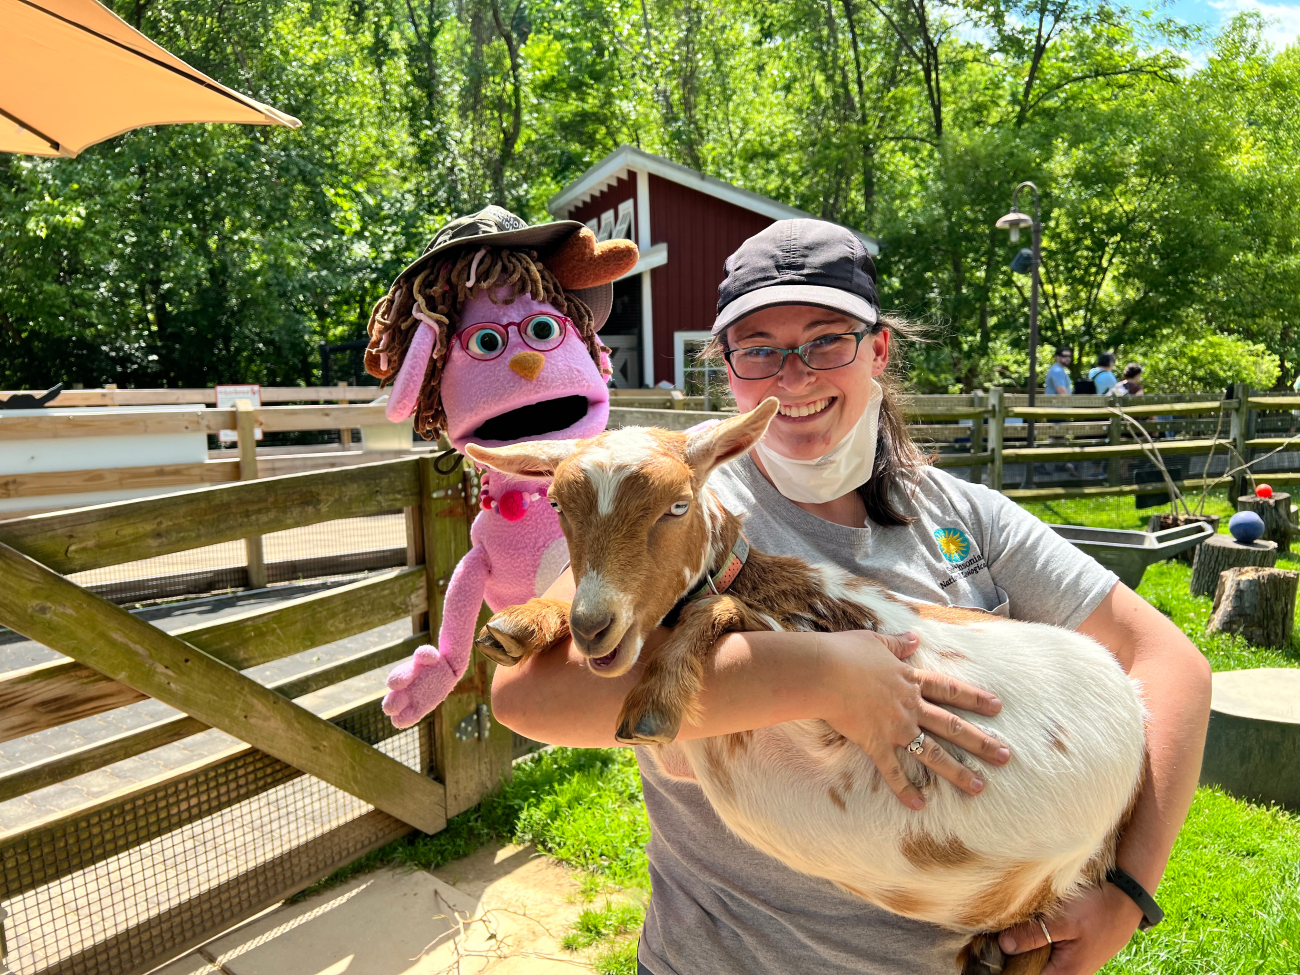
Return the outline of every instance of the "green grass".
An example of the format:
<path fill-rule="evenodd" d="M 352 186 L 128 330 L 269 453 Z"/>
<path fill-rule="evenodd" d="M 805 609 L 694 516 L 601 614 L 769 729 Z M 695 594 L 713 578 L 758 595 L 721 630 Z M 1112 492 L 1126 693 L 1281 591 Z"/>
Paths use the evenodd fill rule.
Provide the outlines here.
<path fill-rule="evenodd" d="M 1149 933 L 1137 934 L 1129 946 L 1102 971 L 1107 975 L 1200 975 L 1293 975 L 1300 970 L 1300 817 L 1236 800 L 1215 789 L 1199 789 L 1157 894 L 1167 920 Z"/>
<path fill-rule="evenodd" d="M 1114 529 L 1146 530 L 1149 516 L 1171 510 L 1165 506 L 1136 510 L 1133 496 L 1113 496 L 1034 502 L 1022 502 L 1021 506 L 1046 522 L 1051 523 Z M 1199 493 L 1190 495 L 1186 500 L 1193 512 L 1221 516 L 1221 530 L 1226 531 L 1226 523 L 1235 510 L 1225 489 L 1209 492 L 1202 512 L 1199 507 Z"/>
<path fill-rule="evenodd" d="M 628 750 L 553 749 L 517 765 L 512 781 L 474 809 L 455 817 L 442 834 L 390 844 L 311 889 L 316 890 L 382 864 L 403 863 L 430 869 L 467 854 L 490 839 L 529 843 L 579 871 L 588 905 L 562 942 L 568 950 L 587 952 L 600 975 L 635 975 L 636 942 L 650 885 L 644 846 L 650 835 L 634 759 Z M 1209 788 L 1199 790 L 1158 893 L 1168 919 L 1154 931 L 1140 935 L 1102 971 L 1110 975 L 1292 975 L 1300 974 L 1300 815 L 1241 801 Z M 1203 650 L 1215 670 L 1300 665 L 1300 642 L 1279 650 L 1254 649 L 1239 638 L 1204 633 L 1212 600 L 1189 595 L 1190 566 L 1168 561 L 1149 567 L 1138 592 L 1169 617 Z M 1095 498 L 1023 505 L 1045 521 L 1101 527 L 1145 529 L 1149 511 L 1135 512 L 1131 498 Z M 1206 504 L 1208 514 L 1231 515 L 1226 496 L 1221 493 Z M 1300 557 L 1279 557 L 1278 567 L 1300 570 Z"/>

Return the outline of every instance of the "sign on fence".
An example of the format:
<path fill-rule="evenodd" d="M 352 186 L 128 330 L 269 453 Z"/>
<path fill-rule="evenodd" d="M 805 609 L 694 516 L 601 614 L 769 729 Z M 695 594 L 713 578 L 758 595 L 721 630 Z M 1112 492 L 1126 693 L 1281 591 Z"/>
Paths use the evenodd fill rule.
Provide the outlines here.
<path fill-rule="evenodd" d="M 259 384 L 215 385 L 216 409 L 233 409 L 238 400 L 248 400 L 254 408 L 261 409 L 261 388 Z M 236 442 L 238 438 L 237 430 L 218 430 L 218 440 L 223 443 Z M 263 431 L 257 427 L 254 435 L 256 440 L 263 440 Z"/>

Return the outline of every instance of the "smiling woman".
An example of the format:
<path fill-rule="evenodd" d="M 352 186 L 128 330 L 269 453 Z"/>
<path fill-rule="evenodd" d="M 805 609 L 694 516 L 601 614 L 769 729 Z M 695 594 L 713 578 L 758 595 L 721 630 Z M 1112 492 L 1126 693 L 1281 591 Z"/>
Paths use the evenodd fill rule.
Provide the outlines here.
<path fill-rule="evenodd" d="M 928 466 L 907 436 L 888 370 L 902 326 L 880 315 L 872 260 L 853 233 L 820 220 L 781 220 L 745 242 L 726 262 L 711 350 L 727 359 L 730 390 L 746 416 L 765 400 L 771 423 L 751 452 L 709 473 L 708 494 L 738 518 L 755 550 L 879 584 L 890 606 L 909 604 L 923 619 L 957 621 L 1002 616 L 1036 624 L 1055 655 L 1099 644 L 1143 687 L 1150 764 L 1110 870 L 1028 917 L 1002 915 L 989 926 L 1013 925 L 964 961 L 967 975 L 1037 975 L 1051 954 L 1051 972 L 1093 973 L 1160 914 L 1143 890 L 1154 891 L 1193 794 L 1209 710 L 1209 670 L 1199 652 L 1168 619 L 1006 497 Z M 847 632 L 820 624 L 806 594 L 778 632 L 733 632 L 710 643 L 698 681 L 698 708 L 682 718 L 670 748 L 708 738 L 724 743 L 709 774 L 732 779 L 752 758 L 757 730 L 810 720 L 824 743 L 865 753 L 897 800 L 855 778 L 831 788 L 832 822 L 886 799 L 906 841 L 903 858 L 956 869 L 970 858 L 944 808 L 950 802 L 995 834 L 1010 821 L 997 813 L 1012 766 L 1042 770 L 1031 749 L 1043 745 L 1054 762 L 1078 754 L 1049 722 L 1036 741 L 983 737 L 988 785 L 959 762 L 965 719 L 984 714 L 991 728 L 1026 714 L 1061 672 L 1036 653 L 1011 670 L 1029 679 L 1025 693 L 994 673 L 1010 661 L 1004 643 L 965 641 L 944 651 L 990 668 L 970 675 L 979 688 L 926 668 L 916 635 L 887 636 L 870 624 Z M 741 841 L 697 782 L 684 780 L 658 745 L 637 747 L 652 833 L 648 854 L 653 887 L 638 953 L 640 970 L 655 975 L 737 975 L 754 972 L 949 974 L 965 939 L 915 919 L 922 916 L 894 890 L 863 900 L 851 878 L 834 883 Z M 581 746 L 612 744 L 625 699 L 660 660 L 665 628 L 638 627 L 635 657 L 615 615 L 655 617 L 674 596 L 725 610 L 755 581 L 738 545 L 716 544 L 655 602 L 647 585 L 628 587 L 627 606 L 610 615 L 585 611 L 572 573 L 564 573 L 541 602 L 577 611 L 571 637 L 495 673 L 492 702 L 499 721 L 534 740 Z M 593 548 L 615 537 L 656 564 L 672 561 L 670 496 L 635 497 L 637 479 L 596 475 L 586 502 L 553 484 L 551 501 L 622 511 L 616 527 L 590 539 Z M 805 839 L 832 863 L 872 828 L 839 842 L 804 816 Z M 1017 803 L 1045 812 L 1060 779 L 1031 774 Z M 570 537 L 571 555 L 589 592 L 602 564 Z M 1088 789 L 1065 787 L 1053 797 L 1080 809 L 1094 800 Z M 995 906 L 1015 885 L 1009 880 L 980 890 L 977 903 Z M 1028 856 L 1028 837 L 999 859 L 1011 872 Z M 768 595 L 798 601 L 789 569 Z M 798 776 L 808 764 L 790 751 L 778 763 Z M 950 880 L 922 893 L 941 897 L 962 887 Z M 775 794 L 774 779 L 752 789 L 755 798 Z M 904 771 L 912 755 L 926 767 Z M 1083 685 L 1065 679 L 1065 695 Z"/>

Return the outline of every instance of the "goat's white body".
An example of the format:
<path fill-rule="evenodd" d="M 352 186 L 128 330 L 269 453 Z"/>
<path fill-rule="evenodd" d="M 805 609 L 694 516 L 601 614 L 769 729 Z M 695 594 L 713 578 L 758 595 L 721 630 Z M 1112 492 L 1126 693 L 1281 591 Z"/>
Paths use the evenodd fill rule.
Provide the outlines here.
<path fill-rule="evenodd" d="M 1144 711 L 1136 685 L 1102 646 L 1078 633 L 1046 625 L 997 620 L 966 625 L 921 618 L 909 605 L 837 569 L 820 569 L 826 595 L 867 604 L 885 633 L 917 632 L 921 643 L 909 664 L 950 675 L 998 695 L 1004 707 L 996 718 L 957 712 L 1006 743 L 1014 756 L 1005 767 L 989 766 L 957 749 L 949 749 L 986 781 L 984 792 L 973 798 L 940 779 L 923 789 L 928 804 L 921 812 L 908 809 L 891 793 L 866 753 L 834 736 L 823 721 L 792 722 L 751 732 L 746 745 L 724 738 L 675 742 L 656 751 L 666 774 L 696 779 L 723 821 L 740 837 L 799 871 L 826 878 L 896 912 L 962 931 L 988 930 L 1009 918 L 1041 907 L 1044 891 L 1063 897 L 1078 885 L 1090 860 L 1102 853 L 1132 801 L 1144 770 Z M 904 753 L 904 768 L 915 783 L 929 777 L 919 762 Z"/>

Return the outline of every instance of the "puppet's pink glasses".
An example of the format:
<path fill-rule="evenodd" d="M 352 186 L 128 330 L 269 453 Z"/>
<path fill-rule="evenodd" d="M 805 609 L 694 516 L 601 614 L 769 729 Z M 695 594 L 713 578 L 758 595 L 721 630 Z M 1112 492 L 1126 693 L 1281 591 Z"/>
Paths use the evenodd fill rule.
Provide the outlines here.
<path fill-rule="evenodd" d="M 537 313 L 526 318 L 522 321 L 503 324 L 483 322 L 472 325 L 457 333 L 456 338 L 471 357 L 483 361 L 495 359 L 506 350 L 509 340 L 509 328 L 515 328 L 523 342 L 532 349 L 543 352 L 554 350 L 563 342 L 573 322 L 567 317 L 550 313 Z"/>

